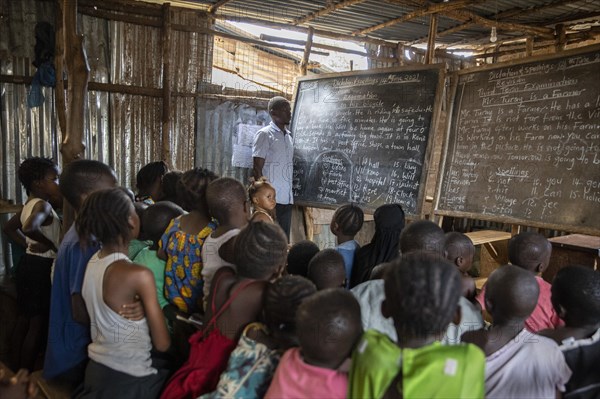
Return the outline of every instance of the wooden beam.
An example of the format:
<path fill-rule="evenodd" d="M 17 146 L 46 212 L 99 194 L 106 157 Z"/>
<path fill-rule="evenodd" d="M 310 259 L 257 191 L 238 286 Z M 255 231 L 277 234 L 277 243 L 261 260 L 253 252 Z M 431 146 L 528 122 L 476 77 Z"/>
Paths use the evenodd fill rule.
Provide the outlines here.
<path fill-rule="evenodd" d="M 564 24 L 558 24 L 556 27 L 556 38 L 557 36 L 556 50 L 557 52 L 562 51 L 564 50 L 567 42 L 566 37 L 566 28 Z"/>
<path fill-rule="evenodd" d="M 573 0 L 559 0 L 553 2 L 537 6 L 525 7 L 518 7 L 497 13 L 489 18 L 492 19 L 504 19 L 509 18 L 515 16 L 530 15 L 528 14 L 536 13 L 561 6 L 566 5 L 573 3 Z"/>
<path fill-rule="evenodd" d="M 56 2 L 56 20 L 55 43 L 55 59 L 54 61 L 56 70 L 55 74 L 56 78 L 56 98 L 55 102 L 57 117 L 61 135 L 63 135 L 67 127 L 66 122 L 67 106 L 65 88 L 64 65 L 65 59 L 64 55 L 65 51 L 64 32 L 62 9 L 63 5 L 61 1 Z M 27 84 L 31 84 L 30 80 Z"/>
<path fill-rule="evenodd" d="M 482 0 L 456 0 L 449 2 L 431 4 L 425 7 L 415 10 L 404 15 L 370 27 L 354 31 L 353 34 L 358 35 L 368 34 L 374 31 L 382 29 L 386 27 L 408 21 L 413 19 L 432 14 L 445 12 L 465 7 L 465 6 L 482 2 Z"/>
<path fill-rule="evenodd" d="M 526 55 L 527 57 L 531 57 L 533 53 L 534 45 L 534 41 L 533 37 L 528 37 L 526 40 Z"/>
<path fill-rule="evenodd" d="M 208 13 L 213 14 L 217 11 L 217 9 L 228 3 L 232 1 L 233 0 L 219 0 L 218 2 L 213 5 L 211 5 L 208 9 Z"/>
<path fill-rule="evenodd" d="M 313 43 L 313 29 L 314 28 L 310 27 L 308 32 L 304 51 L 303 55 L 302 60 L 299 67 L 301 76 L 306 76 L 311 50 Z"/>
<path fill-rule="evenodd" d="M 289 23 L 284 23 L 262 20 L 257 18 L 247 17 L 242 17 L 234 15 L 222 14 L 218 14 L 214 16 L 217 19 L 233 22 L 246 23 L 278 29 L 285 29 L 298 32 L 308 33 L 308 27 L 290 25 Z M 314 29 L 314 35 L 341 40 L 347 40 L 360 43 L 369 43 L 379 45 L 395 45 L 395 43 L 371 37 L 346 34 L 333 32 L 328 30 Z"/>
<path fill-rule="evenodd" d="M 367 57 L 370 55 L 365 51 L 351 50 L 335 46 L 322 44 L 313 42 L 312 45 L 313 48 L 319 48 L 339 52 L 359 55 Z M 271 42 L 278 42 L 292 44 L 305 45 L 307 41 L 301 40 L 284 38 L 270 35 L 261 34 L 260 37 L 261 40 L 265 40 Z"/>
<path fill-rule="evenodd" d="M 172 29 L 175 30 L 208 34 L 240 41 L 243 42 L 261 46 L 268 47 L 278 48 L 290 51 L 304 51 L 304 49 L 302 48 L 291 47 L 251 38 L 244 37 L 201 27 L 195 26 L 191 26 L 180 24 L 172 24 Z M 318 51 L 314 51 L 311 53 L 315 54 L 327 56 L 331 54 L 330 53 Z"/>
<path fill-rule="evenodd" d="M 464 10 L 453 10 L 445 13 L 448 17 L 462 21 L 469 20 L 478 25 L 489 27 L 497 27 L 497 29 L 508 31 L 515 31 L 525 33 L 534 36 L 540 36 L 546 38 L 554 38 L 554 33 L 553 29 L 544 27 L 535 27 L 522 24 L 498 21 L 491 20 L 480 16 L 472 11 Z"/>
<path fill-rule="evenodd" d="M 83 135 L 84 127 L 86 97 L 90 70 L 83 45 L 83 35 L 77 33 L 77 2 L 73 0 L 61 0 L 62 6 L 64 41 L 64 62 L 66 67 L 69 84 L 67 95 L 68 112 L 66 116 L 66 129 L 63 133 L 62 141 L 60 150 L 63 157 L 63 165 L 83 157 L 86 146 Z"/>
<path fill-rule="evenodd" d="M 343 8 L 351 6 L 355 4 L 360 3 L 367 0 L 344 0 L 338 3 L 332 3 L 327 6 L 320 9 L 314 12 L 300 17 L 293 20 L 290 24 L 296 25 L 300 25 L 313 20 L 317 18 L 331 13 Z"/>
<path fill-rule="evenodd" d="M 162 48 L 163 52 L 162 56 L 163 60 L 163 73 L 162 78 L 163 82 L 162 105 L 162 109 L 161 152 L 162 160 L 171 166 L 171 149 L 170 145 L 171 131 L 171 67 L 171 16 L 170 3 L 163 4 Z"/>
<path fill-rule="evenodd" d="M 110 10 L 98 9 L 88 6 L 82 6 L 79 10 L 80 13 L 98 18 L 135 24 L 139 25 L 155 27 L 159 28 L 162 27 L 162 21 L 159 19 L 151 17 L 134 15 L 128 13 L 118 12 Z"/>
<path fill-rule="evenodd" d="M 431 15 L 429 31 L 428 40 L 427 50 L 425 58 L 425 64 L 432 64 L 433 62 L 435 50 L 435 44 L 437 28 L 438 16 L 434 14 L 435 15 Z"/>
<path fill-rule="evenodd" d="M 466 23 L 458 25 L 454 27 L 441 31 L 437 32 L 437 37 L 443 37 L 463 30 L 471 28 L 476 25 L 475 23 L 471 22 L 466 22 Z M 410 46 L 414 45 L 427 41 L 427 37 L 424 37 L 407 43 L 405 44 Z"/>

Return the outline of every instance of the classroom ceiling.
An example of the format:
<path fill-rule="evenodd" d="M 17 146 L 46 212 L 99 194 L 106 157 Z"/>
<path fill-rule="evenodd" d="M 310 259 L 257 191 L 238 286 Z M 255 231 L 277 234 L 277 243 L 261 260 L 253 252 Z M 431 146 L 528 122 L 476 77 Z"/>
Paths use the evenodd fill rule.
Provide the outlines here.
<path fill-rule="evenodd" d="M 492 25 L 497 27 L 498 42 L 533 37 L 537 40 L 553 40 L 556 24 L 565 24 L 568 34 L 592 29 L 596 34 L 600 27 L 600 0 L 594 0 L 434 0 L 223 0 L 169 0 L 172 5 L 204 9 L 213 13 L 218 19 L 246 21 L 257 20 L 272 24 L 287 24 L 291 26 L 310 27 L 320 30 L 343 35 L 363 36 L 414 45 L 426 42 L 432 14 L 438 15 L 436 44 L 447 47 L 490 45 L 490 36 Z M 156 2 L 163 0 L 145 0 Z"/>

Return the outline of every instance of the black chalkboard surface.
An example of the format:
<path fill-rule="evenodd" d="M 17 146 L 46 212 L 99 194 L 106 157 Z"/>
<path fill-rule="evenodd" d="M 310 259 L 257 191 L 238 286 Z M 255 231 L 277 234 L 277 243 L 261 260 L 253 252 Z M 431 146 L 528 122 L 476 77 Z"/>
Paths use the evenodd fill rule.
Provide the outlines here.
<path fill-rule="evenodd" d="M 492 68 L 460 71 L 456 76 L 452 116 L 447 137 L 436 209 L 436 214 L 472 217 L 593 234 L 600 233 L 600 46 L 564 53 L 559 56 L 531 59 L 527 63 L 497 65 Z"/>
<path fill-rule="evenodd" d="M 378 206 L 388 203 L 401 203 L 407 215 L 418 215 L 421 210 L 431 138 L 435 120 L 438 91 L 442 77 L 442 67 L 438 66 L 364 71 L 304 78 L 298 82 L 291 130 L 294 137 L 294 156 L 293 189 L 296 203 L 327 208 L 350 202 L 361 204 L 366 211 L 374 211 Z"/>

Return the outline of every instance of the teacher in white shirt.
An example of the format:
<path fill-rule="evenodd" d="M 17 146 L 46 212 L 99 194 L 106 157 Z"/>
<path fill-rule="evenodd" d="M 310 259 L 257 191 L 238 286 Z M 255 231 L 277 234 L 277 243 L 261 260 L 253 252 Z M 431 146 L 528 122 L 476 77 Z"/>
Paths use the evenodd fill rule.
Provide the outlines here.
<path fill-rule="evenodd" d="M 253 173 L 254 180 L 266 175 L 276 191 L 276 215 L 278 223 L 282 227 L 289 239 L 293 201 L 292 186 L 293 158 L 293 140 L 290 131 L 285 127 L 291 122 L 291 110 L 290 101 L 280 96 L 271 98 L 268 104 L 268 111 L 272 120 L 270 124 L 258 131 L 255 137 L 252 150 L 253 160 Z"/>

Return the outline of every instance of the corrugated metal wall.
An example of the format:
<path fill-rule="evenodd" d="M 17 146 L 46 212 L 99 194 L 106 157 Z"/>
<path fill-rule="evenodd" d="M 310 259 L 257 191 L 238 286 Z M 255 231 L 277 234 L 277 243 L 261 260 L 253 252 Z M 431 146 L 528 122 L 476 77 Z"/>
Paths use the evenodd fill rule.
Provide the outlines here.
<path fill-rule="evenodd" d="M 136 171 L 144 164 L 161 158 L 162 136 L 162 97 L 89 91 L 85 119 L 84 135 L 87 145 L 85 158 L 100 160 L 113 166 L 123 186 L 134 187 Z M 79 15 L 78 26 L 85 38 L 84 43 L 90 68 L 90 82 L 130 85 L 160 89 L 162 85 L 163 64 L 162 55 L 162 30 L 158 28 Z M 60 163 L 59 143 L 61 135 L 56 115 L 53 89 L 44 88 L 45 102 L 41 107 L 30 109 L 26 105 L 29 86 L 24 84 L 0 83 L 0 139 L 2 143 L 0 158 L 0 198 L 22 203 L 26 199 L 16 176 L 17 167 L 26 157 L 37 156 L 52 157 Z M 184 96 L 172 95 L 171 156 L 167 161 L 176 169 L 185 170 L 194 166 L 195 146 L 195 90 L 199 83 L 211 81 L 213 37 L 191 32 L 172 31 L 171 36 L 171 53 L 170 60 L 172 93 L 188 93 Z M 0 73 L 4 75 L 31 76 L 36 72 L 31 63 L 34 57 L 35 25 L 41 21 L 55 23 L 55 2 L 24 0 L 16 1 L 0 0 Z M 207 27 L 210 23 L 203 14 L 191 10 L 171 9 L 171 23 L 190 26 Z M 3 245 L 0 245 L 0 259 L 4 260 Z"/>
<path fill-rule="evenodd" d="M 198 120 L 198 144 L 196 148 L 196 166 L 208 168 L 220 176 L 226 176 L 235 178 L 246 184 L 249 176 L 249 169 L 245 168 L 233 167 L 232 162 L 233 137 L 237 130 L 237 126 L 241 123 L 260 125 L 267 125 L 270 120 L 267 110 L 267 100 L 254 106 L 235 101 L 207 99 L 199 98 L 196 113 Z"/>

